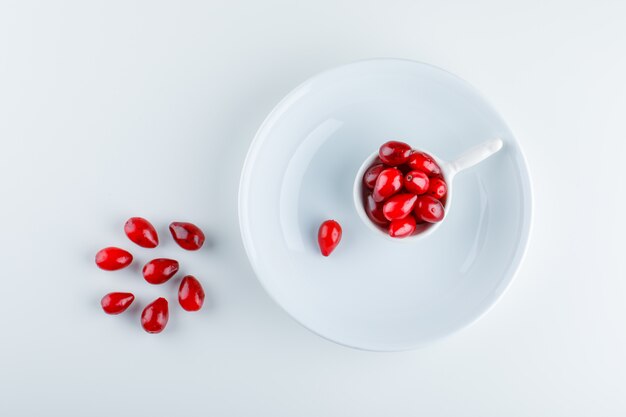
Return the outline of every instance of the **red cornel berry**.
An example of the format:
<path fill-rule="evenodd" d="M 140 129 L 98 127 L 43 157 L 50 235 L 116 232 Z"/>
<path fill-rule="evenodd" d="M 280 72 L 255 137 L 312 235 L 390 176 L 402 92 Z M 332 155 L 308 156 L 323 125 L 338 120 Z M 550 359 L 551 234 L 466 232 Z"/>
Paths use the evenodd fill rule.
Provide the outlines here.
<path fill-rule="evenodd" d="M 318 232 L 318 242 L 321 252 L 323 256 L 329 256 L 332 251 L 336 248 L 339 243 L 341 239 L 342 233 L 342 229 L 338 222 L 334 220 L 325 220 L 321 225 Z"/>
<path fill-rule="evenodd" d="M 404 178 L 404 186 L 406 190 L 415 194 L 421 194 L 426 193 L 429 189 L 430 181 L 428 176 L 422 171 L 413 170 L 408 172 Z"/>
<path fill-rule="evenodd" d="M 423 152 L 415 151 L 411 153 L 408 159 L 408 164 L 411 169 L 421 171 L 425 173 L 429 176 L 435 176 L 441 174 L 441 169 L 431 156 Z"/>
<path fill-rule="evenodd" d="M 154 248 L 158 246 L 159 242 L 158 235 L 153 225 L 146 219 L 139 217 L 133 217 L 128 219 L 124 226 L 125 233 L 130 240 L 140 246 L 146 248 Z"/>
<path fill-rule="evenodd" d="M 432 196 L 440 201 L 447 193 L 447 186 L 445 182 L 440 178 L 433 178 L 430 182 L 428 189 L 427 194 Z"/>
<path fill-rule="evenodd" d="M 150 261 L 143 267 L 142 273 L 146 281 L 152 284 L 161 284 L 167 281 L 177 273 L 180 265 L 176 260 L 164 258 L 158 258 Z"/>
<path fill-rule="evenodd" d="M 415 214 L 416 218 L 425 222 L 432 223 L 436 223 L 442 220 L 444 216 L 444 208 L 440 201 L 429 195 L 419 197 L 415 206 Z"/>
<path fill-rule="evenodd" d="M 401 189 L 403 182 L 403 177 L 401 172 L 395 168 L 388 168 L 381 171 L 376 181 L 372 195 L 374 201 L 381 202 L 397 192 Z"/>
<path fill-rule="evenodd" d="M 149 333 L 160 333 L 166 327 L 169 317 L 169 309 L 167 299 L 160 297 L 145 307 L 141 315 L 141 324 L 145 331 Z"/>
<path fill-rule="evenodd" d="M 200 249 L 203 245 L 205 241 L 205 235 L 196 225 L 186 222 L 173 222 L 169 225 L 169 229 L 174 239 L 181 248 L 192 251 Z"/>
<path fill-rule="evenodd" d="M 380 147 L 379 152 L 379 157 L 383 163 L 389 166 L 398 166 L 406 163 L 411 153 L 411 149 L 410 145 L 402 142 L 396 141 L 390 141 L 385 143 Z"/>
<path fill-rule="evenodd" d="M 413 209 L 417 200 L 417 196 L 414 194 L 396 194 L 383 204 L 383 213 L 385 218 L 391 221 L 395 220 L 402 219 L 409 215 Z"/>
<path fill-rule="evenodd" d="M 126 267 L 132 263 L 134 257 L 129 252 L 123 249 L 115 247 L 107 247 L 97 252 L 95 259 L 97 266 L 103 270 L 112 271 L 118 270 Z"/>
<path fill-rule="evenodd" d="M 370 189 L 374 188 L 376 181 L 381 171 L 385 168 L 383 164 L 377 164 L 370 167 L 365 173 L 363 177 L 363 181 L 365 186 Z"/>
<path fill-rule="evenodd" d="M 180 306 L 187 311 L 197 311 L 201 309 L 205 298 L 205 293 L 199 281 L 195 277 L 188 275 L 183 278 L 180 284 L 178 295 Z"/>
<path fill-rule="evenodd" d="M 114 315 L 119 314 L 125 311 L 133 302 L 135 298 L 132 293 L 117 292 L 113 292 L 104 296 L 101 300 L 101 306 L 104 311 L 108 314 Z"/>
<path fill-rule="evenodd" d="M 411 215 L 404 218 L 391 221 L 388 231 L 390 236 L 396 238 L 404 238 L 411 235 L 415 230 L 416 226 L 416 222 L 415 218 Z"/>

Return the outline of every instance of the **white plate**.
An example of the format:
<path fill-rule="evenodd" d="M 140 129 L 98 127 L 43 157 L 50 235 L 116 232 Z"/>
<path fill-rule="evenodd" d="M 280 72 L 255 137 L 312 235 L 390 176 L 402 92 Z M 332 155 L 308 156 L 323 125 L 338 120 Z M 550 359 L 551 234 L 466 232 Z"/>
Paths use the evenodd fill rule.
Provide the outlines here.
<path fill-rule="evenodd" d="M 490 308 L 509 285 L 524 255 L 531 224 L 531 190 L 529 176 L 520 146 L 502 119 L 471 86 L 453 75 L 435 67 L 406 60 L 380 59 L 357 62 L 319 74 L 295 89 L 277 105 L 260 128 L 250 148 L 242 174 L 239 199 L 240 223 L 244 245 L 256 274 L 270 296 L 301 324 L 323 337 L 344 345 L 371 350 L 392 351 L 414 348 L 450 334 L 472 323 Z M 362 161 L 388 139 L 407 141 L 414 147 L 427 149 L 448 161 L 466 149 L 493 137 L 501 137 L 506 145 L 498 154 L 455 178 L 454 200 L 446 222 L 430 237 L 407 243 L 391 241 L 371 231 L 358 217 L 352 201 L 353 180 Z M 343 225 L 343 240 L 328 259 L 319 254 L 316 237 L 320 222 L 331 217 Z"/>

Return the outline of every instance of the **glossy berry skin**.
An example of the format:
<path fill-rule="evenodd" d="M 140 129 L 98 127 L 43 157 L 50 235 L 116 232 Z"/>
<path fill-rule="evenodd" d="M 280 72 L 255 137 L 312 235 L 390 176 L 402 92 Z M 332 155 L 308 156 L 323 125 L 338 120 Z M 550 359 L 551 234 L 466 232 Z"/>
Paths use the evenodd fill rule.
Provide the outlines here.
<path fill-rule="evenodd" d="M 149 333 L 159 333 L 166 327 L 169 317 L 169 309 L 167 300 L 161 297 L 146 306 L 142 312 L 141 317 L 141 324 L 145 331 Z"/>
<path fill-rule="evenodd" d="M 383 164 L 375 164 L 370 167 L 365 173 L 363 177 L 363 182 L 365 186 L 371 190 L 374 188 L 377 179 L 381 171 L 385 168 Z"/>
<path fill-rule="evenodd" d="M 430 182 L 428 189 L 427 194 L 432 196 L 437 199 L 440 200 L 446 196 L 447 192 L 447 184 L 443 179 L 439 178 L 433 178 Z"/>
<path fill-rule="evenodd" d="M 105 313 L 112 315 L 119 314 L 123 312 L 131 305 L 135 298 L 132 293 L 117 292 L 113 292 L 105 295 L 101 300 L 101 306 Z"/>
<path fill-rule="evenodd" d="M 427 192 L 429 187 L 430 181 L 428 176 L 424 172 L 416 170 L 412 170 L 407 173 L 404 178 L 404 188 L 408 191 L 415 194 L 423 194 Z"/>
<path fill-rule="evenodd" d="M 372 222 L 380 226 L 386 226 L 389 222 L 385 217 L 383 213 L 383 203 L 377 203 L 373 198 L 371 194 L 365 195 L 365 201 L 364 206 L 366 213 Z"/>
<path fill-rule="evenodd" d="M 132 263 L 134 257 L 129 252 L 123 249 L 115 247 L 107 247 L 97 252 L 95 259 L 97 266 L 103 270 L 112 271 L 118 270 L 126 267 Z"/>
<path fill-rule="evenodd" d="M 421 171 L 425 173 L 429 176 L 435 176 L 441 174 L 441 169 L 432 157 L 425 153 L 417 151 L 415 151 L 408 157 L 408 165 L 412 168 L 410 169 Z"/>
<path fill-rule="evenodd" d="M 186 222 L 173 222 L 169 225 L 169 229 L 174 239 L 181 248 L 192 251 L 200 249 L 204 243 L 205 239 L 204 233 L 194 224 Z"/>
<path fill-rule="evenodd" d="M 180 284 L 178 295 L 179 302 L 182 308 L 187 311 L 197 311 L 201 309 L 205 298 L 205 293 L 199 281 L 195 277 L 188 275 L 183 278 Z"/>
<path fill-rule="evenodd" d="M 383 212 L 385 218 L 391 221 L 405 218 L 410 214 L 414 207 L 418 197 L 414 194 L 396 194 L 390 198 L 384 203 Z"/>
<path fill-rule="evenodd" d="M 142 272 L 145 280 L 152 284 L 161 284 L 167 281 L 177 273 L 179 268 L 179 264 L 176 260 L 164 258 L 158 258 L 150 261 L 144 266 Z"/>
<path fill-rule="evenodd" d="M 444 208 L 440 201 L 433 197 L 429 195 L 419 196 L 416 206 L 415 204 L 415 210 L 414 210 L 416 218 L 425 222 L 432 223 L 436 223 L 442 220 L 444 216 Z"/>
<path fill-rule="evenodd" d="M 416 222 L 413 216 L 410 215 L 402 219 L 394 220 L 390 223 L 388 231 L 390 236 L 396 238 L 404 238 L 410 236 L 415 230 L 416 226 Z"/>
<path fill-rule="evenodd" d="M 158 235 L 153 225 L 145 219 L 140 217 L 132 217 L 127 220 L 124 226 L 124 232 L 131 241 L 144 248 L 155 248 L 159 242 Z"/>
<path fill-rule="evenodd" d="M 385 143 L 380 147 L 379 152 L 379 157 L 383 163 L 389 166 L 398 166 L 406 163 L 411 153 L 411 147 L 407 144 L 402 142 L 394 141 L 390 141 Z"/>
<path fill-rule="evenodd" d="M 380 173 L 376 181 L 372 194 L 374 201 L 379 202 L 383 201 L 397 192 L 401 189 L 403 182 L 403 177 L 401 172 L 395 168 L 387 168 Z"/>
<path fill-rule="evenodd" d="M 332 251 L 336 248 L 340 241 L 342 236 L 342 229 L 338 222 L 334 220 L 325 220 L 320 226 L 318 233 L 318 242 L 321 252 L 323 256 L 329 256 Z"/>

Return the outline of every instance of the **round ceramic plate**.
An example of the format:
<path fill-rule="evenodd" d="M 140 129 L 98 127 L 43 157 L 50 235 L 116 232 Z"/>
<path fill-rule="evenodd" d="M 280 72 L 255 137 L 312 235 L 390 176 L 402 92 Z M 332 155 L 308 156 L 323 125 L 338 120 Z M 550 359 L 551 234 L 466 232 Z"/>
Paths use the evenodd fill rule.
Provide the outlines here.
<path fill-rule="evenodd" d="M 378 59 L 353 63 L 319 74 L 295 89 L 277 105 L 260 128 L 250 148 L 242 174 L 239 198 L 240 224 L 244 245 L 256 274 L 271 297 L 302 325 L 330 340 L 356 348 L 387 351 L 411 349 L 453 333 L 475 321 L 495 303 L 512 280 L 525 252 L 531 223 L 531 190 L 529 176 L 521 149 L 506 124 L 478 92 L 461 79 L 433 66 L 405 60 Z M 353 180 L 361 163 L 386 140 L 400 140 L 449 160 L 471 147 L 493 137 L 501 137 L 505 145 L 498 154 L 454 178 L 454 196 L 445 222 L 431 236 L 411 242 L 393 242 L 366 226 L 356 212 L 352 197 Z M 343 227 L 343 240 L 329 258 L 322 257 L 317 246 L 317 229 L 324 219 L 337 219 Z"/>

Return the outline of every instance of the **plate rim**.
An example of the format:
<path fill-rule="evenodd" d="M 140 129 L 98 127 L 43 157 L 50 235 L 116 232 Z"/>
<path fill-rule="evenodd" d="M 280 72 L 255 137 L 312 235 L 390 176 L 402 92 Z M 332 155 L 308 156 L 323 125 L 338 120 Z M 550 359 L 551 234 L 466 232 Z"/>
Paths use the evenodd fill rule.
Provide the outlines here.
<path fill-rule="evenodd" d="M 510 288 L 526 258 L 534 224 L 534 186 L 526 155 L 521 144 L 504 119 L 492 104 L 479 90 L 466 80 L 438 66 L 415 60 L 404 58 L 379 57 L 358 60 L 326 69 L 309 77 L 293 88 L 280 100 L 274 106 L 257 129 L 246 154 L 241 171 L 238 193 L 238 218 L 240 233 L 246 256 L 254 272 L 256 279 L 273 302 L 293 320 L 306 329 L 324 339 L 342 346 L 363 351 L 380 352 L 400 352 L 418 349 L 446 339 L 470 327 L 490 312 Z M 521 236 L 512 264 L 517 262 L 507 282 L 482 311 L 470 320 L 448 333 L 419 342 L 400 347 L 365 346 L 353 344 L 324 335 L 304 323 L 290 313 L 268 288 L 258 272 L 258 266 L 254 260 L 252 244 L 244 229 L 244 213 L 248 205 L 247 199 L 248 195 L 250 172 L 254 164 L 254 160 L 261 146 L 261 137 L 266 129 L 285 109 L 288 102 L 296 99 L 307 85 L 329 73 L 352 66 L 363 64 L 371 62 L 400 62 L 424 66 L 444 73 L 460 82 L 482 100 L 487 107 L 498 117 L 502 120 L 507 132 L 514 140 L 526 175 L 523 182 L 528 190 L 528 195 L 524 202 L 526 215 L 521 217 L 527 226 L 527 232 Z"/>

